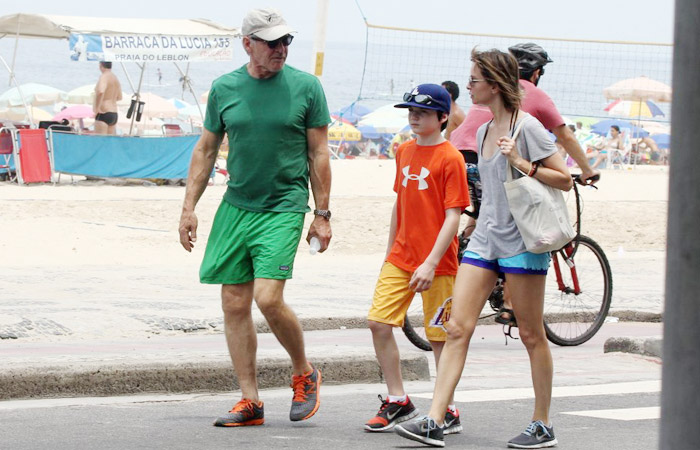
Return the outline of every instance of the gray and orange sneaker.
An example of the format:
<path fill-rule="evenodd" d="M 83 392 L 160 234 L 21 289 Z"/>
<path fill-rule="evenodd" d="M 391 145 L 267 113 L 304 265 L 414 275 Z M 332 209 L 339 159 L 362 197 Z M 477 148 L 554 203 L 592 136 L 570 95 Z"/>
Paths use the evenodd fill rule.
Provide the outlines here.
<path fill-rule="evenodd" d="M 300 375 L 293 375 L 291 388 L 292 386 L 294 393 L 290 414 L 290 421 L 299 421 L 308 419 L 316 413 L 320 405 L 320 387 L 322 380 L 322 376 L 320 371 L 312 366 L 312 370 L 306 374 Z"/>
<path fill-rule="evenodd" d="M 382 403 L 379 410 L 375 416 L 366 423 L 364 427 L 366 431 L 375 432 L 381 432 L 391 430 L 397 424 L 408 420 L 418 415 L 418 412 L 408 396 L 404 402 L 389 402 L 388 399 L 384 399 L 379 394 L 379 398 Z"/>
<path fill-rule="evenodd" d="M 262 401 L 254 402 L 248 399 L 242 399 L 226 414 L 220 417 L 214 422 L 214 426 L 229 427 L 264 425 L 264 410 Z"/>

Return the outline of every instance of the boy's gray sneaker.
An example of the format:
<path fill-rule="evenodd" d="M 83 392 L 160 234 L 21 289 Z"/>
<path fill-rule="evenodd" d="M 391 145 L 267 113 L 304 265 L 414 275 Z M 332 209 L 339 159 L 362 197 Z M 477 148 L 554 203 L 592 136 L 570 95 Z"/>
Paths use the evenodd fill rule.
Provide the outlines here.
<path fill-rule="evenodd" d="M 558 444 L 558 442 L 554 435 L 553 428 L 548 427 L 540 420 L 531 422 L 523 433 L 512 439 L 508 443 L 508 447 L 511 448 L 532 449 L 553 447 Z"/>
<path fill-rule="evenodd" d="M 445 435 L 454 434 L 462 432 L 463 428 L 461 424 L 459 410 L 456 410 L 454 414 L 448 409 L 446 412 L 443 425 L 444 426 L 443 433 Z"/>
<path fill-rule="evenodd" d="M 444 432 L 443 427 L 437 425 L 437 424 L 432 418 L 425 416 L 416 420 L 395 426 L 396 433 L 405 438 L 426 444 L 427 445 L 438 447 L 445 447 L 444 436 Z"/>

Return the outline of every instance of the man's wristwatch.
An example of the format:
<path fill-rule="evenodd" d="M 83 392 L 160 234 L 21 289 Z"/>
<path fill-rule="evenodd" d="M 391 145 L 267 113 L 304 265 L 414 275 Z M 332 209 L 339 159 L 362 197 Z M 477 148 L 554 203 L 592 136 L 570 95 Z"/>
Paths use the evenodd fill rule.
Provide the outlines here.
<path fill-rule="evenodd" d="M 315 209 L 312 213 L 316 216 L 320 216 L 326 219 L 326 220 L 330 220 L 331 218 L 331 211 L 329 210 L 321 210 Z"/>

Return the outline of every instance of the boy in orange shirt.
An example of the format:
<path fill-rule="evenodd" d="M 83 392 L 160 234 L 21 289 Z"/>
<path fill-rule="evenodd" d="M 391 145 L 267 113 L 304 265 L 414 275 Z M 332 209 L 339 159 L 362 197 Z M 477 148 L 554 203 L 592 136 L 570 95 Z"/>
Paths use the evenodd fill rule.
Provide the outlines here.
<path fill-rule="evenodd" d="M 378 432 L 392 429 L 396 424 L 414 418 L 418 412 L 404 391 L 400 368 L 400 356 L 393 332 L 393 328 L 402 326 L 408 308 L 416 292 L 422 295 L 426 333 L 433 349 L 437 366 L 446 337 L 443 329 L 427 326 L 439 307 L 451 296 L 458 267 L 457 251 L 458 247 L 457 233 L 461 211 L 470 204 L 464 160 L 458 150 L 440 134 L 446 127 L 451 105 L 449 93 L 440 85 L 423 83 L 404 95 L 404 102 L 394 107 L 409 109 L 409 123 L 417 139 L 405 142 L 397 149 L 396 160 L 397 167 L 394 187 L 397 197 L 392 214 L 386 259 L 378 280 L 368 318 L 376 355 L 387 383 L 388 393 L 376 415 L 365 424 L 366 431 Z M 450 404 L 445 419 L 445 434 L 456 433 L 462 430 L 457 409 Z"/>

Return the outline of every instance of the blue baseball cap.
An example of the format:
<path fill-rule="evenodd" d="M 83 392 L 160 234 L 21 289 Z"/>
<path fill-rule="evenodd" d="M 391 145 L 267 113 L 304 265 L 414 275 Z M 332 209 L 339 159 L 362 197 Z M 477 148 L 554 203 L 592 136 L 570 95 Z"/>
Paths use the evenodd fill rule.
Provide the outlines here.
<path fill-rule="evenodd" d="M 410 92 L 405 93 L 403 98 L 404 103 L 394 105 L 397 108 L 402 108 L 415 107 L 440 111 L 450 114 L 451 99 L 447 90 L 442 86 L 435 84 L 422 84 L 417 86 Z"/>

